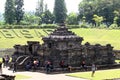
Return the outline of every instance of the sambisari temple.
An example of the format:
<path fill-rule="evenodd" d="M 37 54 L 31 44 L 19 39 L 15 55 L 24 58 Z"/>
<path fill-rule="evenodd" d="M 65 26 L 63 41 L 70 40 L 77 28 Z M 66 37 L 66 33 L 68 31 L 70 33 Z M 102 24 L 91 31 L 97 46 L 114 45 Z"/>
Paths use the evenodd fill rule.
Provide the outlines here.
<path fill-rule="evenodd" d="M 47 36 L 42 38 L 42 39 L 44 43 L 40 45 L 39 42 L 35 41 L 28 41 L 27 44 L 29 45 L 16 45 L 14 46 L 15 50 L 14 54 L 12 56 L 12 60 L 13 62 L 16 61 L 19 69 L 20 68 L 23 69 L 25 64 L 26 65 L 29 62 L 34 59 L 38 59 L 40 62 L 40 67 L 44 67 L 45 65 L 45 61 L 51 61 L 54 67 L 60 67 L 59 63 L 62 59 L 64 61 L 66 65 L 69 65 L 73 67 L 80 67 L 83 60 L 84 62 L 85 60 L 86 65 L 90 66 L 93 62 L 94 63 L 98 65 L 114 64 L 115 62 L 115 56 L 113 54 L 113 47 L 109 44 L 108 44 L 105 46 L 103 46 L 99 44 L 92 45 L 88 42 L 87 42 L 83 45 L 81 44 L 83 40 L 83 38 L 78 36 L 73 32 L 68 30 L 65 25 L 61 25 L 55 30 Z"/>

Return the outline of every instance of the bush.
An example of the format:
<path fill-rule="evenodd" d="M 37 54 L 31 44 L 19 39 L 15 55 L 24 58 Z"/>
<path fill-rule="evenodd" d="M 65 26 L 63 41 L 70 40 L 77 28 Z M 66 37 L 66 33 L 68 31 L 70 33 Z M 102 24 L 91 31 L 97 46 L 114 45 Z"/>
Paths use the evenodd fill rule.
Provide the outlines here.
<path fill-rule="evenodd" d="M 89 26 L 85 24 L 81 24 L 80 27 L 83 28 L 89 28 Z"/>
<path fill-rule="evenodd" d="M 1 25 L 0 29 L 1 28 L 2 29 L 12 29 L 13 27 L 13 25 L 6 24 L 8 25 Z"/>
<path fill-rule="evenodd" d="M 20 24 L 23 25 L 29 25 L 30 23 L 25 21 L 21 21 Z"/>
<path fill-rule="evenodd" d="M 107 28 L 107 26 L 108 25 L 102 24 L 98 27 L 102 29 Z"/>
<path fill-rule="evenodd" d="M 108 27 L 111 29 L 118 29 L 119 28 L 117 24 L 112 24 Z"/>
<path fill-rule="evenodd" d="M 79 28 L 81 26 L 79 25 L 67 25 L 68 28 Z"/>
<path fill-rule="evenodd" d="M 29 25 L 28 28 L 30 29 L 34 29 L 39 27 L 36 25 Z"/>
<path fill-rule="evenodd" d="M 16 29 L 22 29 L 23 27 L 23 25 L 13 25 L 13 28 Z"/>

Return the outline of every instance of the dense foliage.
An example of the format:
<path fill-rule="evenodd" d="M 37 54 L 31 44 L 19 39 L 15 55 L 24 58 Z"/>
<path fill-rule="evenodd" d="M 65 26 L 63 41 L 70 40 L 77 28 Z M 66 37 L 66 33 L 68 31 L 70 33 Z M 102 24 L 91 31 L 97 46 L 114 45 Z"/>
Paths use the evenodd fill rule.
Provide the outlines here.
<path fill-rule="evenodd" d="M 24 3 L 23 5 L 23 0 L 15 0 L 15 4 L 16 8 L 15 11 L 16 23 L 19 24 L 21 20 L 22 20 L 24 15 L 23 7 Z"/>
<path fill-rule="evenodd" d="M 8 24 L 17 25 L 15 24 L 24 25 L 34 25 L 49 24 L 64 23 L 64 22 L 68 25 L 73 25 L 69 27 L 76 27 L 77 24 L 77 27 L 88 28 L 105 28 L 116 29 L 120 29 L 120 4 L 120 0 L 86 0 L 82 0 L 79 5 L 79 13 L 72 12 L 68 14 L 67 13 L 66 5 L 64 0 L 55 0 L 54 7 L 54 11 L 52 12 L 48 9 L 47 4 L 44 4 L 44 0 L 38 0 L 37 4 L 36 5 L 36 11 L 34 12 L 24 12 L 23 9 L 24 4 L 23 1 L 25 0 L 6 0 L 5 8 L 4 19 L 1 19 L 3 17 L 0 17 L 1 21 L 0 19 L 0 25 L 3 25 L 4 23 L 2 22 L 5 22 L 5 25 Z"/>
<path fill-rule="evenodd" d="M 56 23 L 64 23 L 66 19 L 67 13 L 66 5 L 64 0 L 55 0 L 54 10 L 55 20 Z"/>
<path fill-rule="evenodd" d="M 4 16 L 6 25 L 7 24 L 13 24 L 15 21 L 15 7 L 14 0 L 6 0 L 5 7 L 5 11 Z"/>
<path fill-rule="evenodd" d="M 54 21 L 54 15 L 48 10 L 46 10 L 42 16 L 42 23 L 48 24 L 52 24 Z"/>
<path fill-rule="evenodd" d="M 78 18 L 77 14 L 72 12 L 72 13 L 69 14 L 67 18 L 67 23 L 70 25 L 78 25 L 78 20 L 77 16 Z"/>
<path fill-rule="evenodd" d="M 35 15 L 37 16 L 41 16 L 43 14 L 44 10 L 44 0 L 38 0 L 36 10 Z"/>
<path fill-rule="evenodd" d="M 117 15 L 114 14 L 114 10 L 115 11 L 119 12 L 117 13 L 120 14 L 120 3 L 119 5 L 120 1 L 120 0 L 83 0 L 79 5 L 79 18 L 82 19 L 82 17 L 86 16 L 84 17 L 86 17 L 86 21 L 89 23 L 95 23 L 95 21 L 93 19 L 94 15 L 102 16 L 104 18 L 103 23 L 104 23 L 109 26 L 109 25 L 113 24 L 114 18 L 115 17 L 119 18 L 116 20 L 118 22 L 116 23 L 120 25 L 119 21 L 120 23 L 120 15 L 115 16 Z"/>
<path fill-rule="evenodd" d="M 21 25 L 36 25 L 40 23 L 41 23 L 41 18 L 38 16 L 34 16 L 36 15 L 32 12 L 25 12 L 23 19 L 21 22 Z"/>

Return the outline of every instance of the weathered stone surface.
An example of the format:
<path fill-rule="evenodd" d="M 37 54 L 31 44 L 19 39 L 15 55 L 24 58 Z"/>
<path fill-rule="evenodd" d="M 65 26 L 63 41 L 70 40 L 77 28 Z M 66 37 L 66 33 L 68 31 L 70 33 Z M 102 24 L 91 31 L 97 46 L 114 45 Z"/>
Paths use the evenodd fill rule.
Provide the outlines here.
<path fill-rule="evenodd" d="M 40 61 L 41 60 L 41 56 L 40 56 L 38 48 L 39 50 L 40 46 L 39 42 L 33 41 L 28 41 L 28 43 L 27 41 L 28 45 L 16 45 L 14 46 L 15 50 L 14 54 L 12 56 L 12 63 L 16 62 L 17 68 L 17 69 L 21 68 L 19 69 L 25 69 L 25 65 L 29 63 L 33 63 L 33 60 L 36 59 Z"/>
<path fill-rule="evenodd" d="M 48 36 L 47 37 L 43 37 L 44 44 L 43 45 L 44 49 L 43 54 L 45 58 L 44 57 L 44 61 L 49 60 L 52 62 L 53 62 L 54 65 L 58 67 L 59 66 L 59 62 L 62 60 L 64 60 L 65 64 L 68 65 L 66 64 L 73 66 L 79 67 L 81 65 L 82 61 L 86 61 L 84 62 L 88 65 L 92 65 L 90 64 L 95 63 L 99 65 L 104 64 L 113 64 L 114 62 L 113 47 L 109 44 L 105 45 L 107 46 L 102 46 L 99 44 L 94 45 L 90 45 L 90 43 L 85 43 L 85 45 L 81 45 L 81 44 L 83 40 L 83 38 L 75 35 L 76 34 L 71 31 L 67 31 L 69 30 L 64 26 L 58 28 L 54 31 Z"/>
<path fill-rule="evenodd" d="M 28 45 L 18 45 L 14 46 L 16 50 L 14 54 L 13 55 L 13 60 L 17 61 L 19 63 L 23 61 L 27 61 L 31 60 L 28 58 L 28 60 L 24 60 L 27 59 L 25 58 L 29 56 L 31 59 L 36 58 L 40 60 L 41 66 L 45 66 L 45 62 L 47 61 L 51 61 L 52 62 L 54 67 L 60 67 L 59 63 L 60 63 L 61 60 L 63 60 L 65 65 L 69 65 L 75 67 L 80 67 L 82 62 L 85 61 L 86 65 L 91 65 L 92 63 L 96 63 L 98 65 L 110 64 L 114 64 L 115 59 L 113 53 L 113 47 L 109 44 L 108 44 L 105 46 L 99 45 L 101 44 L 91 45 L 90 43 L 86 42 L 85 45 L 81 45 L 83 38 L 78 36 L 74 33 L 73 32 L 68 30 L 65 26 L 62 26 L 58 28 L 46 37 L 44 37 L 42 38 L 44 42 L 41 46 L 39 43 L 40 42 L 31 41 L 27 41 Z"/>

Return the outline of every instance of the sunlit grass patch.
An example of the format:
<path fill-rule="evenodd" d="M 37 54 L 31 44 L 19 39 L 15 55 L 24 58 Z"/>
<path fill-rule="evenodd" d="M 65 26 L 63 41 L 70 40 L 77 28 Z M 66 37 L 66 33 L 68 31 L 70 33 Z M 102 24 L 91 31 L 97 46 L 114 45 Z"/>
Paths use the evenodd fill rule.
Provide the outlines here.
<path fill-rule="evenodd" d="M 27 79 L 31 78 L 31 76 L 27 76 L 19 74 L 17 74 L 15 78 L 15 80 L 18 80 Z"/>
<path fill-rule="evenodd" d="M 118 65 L 120 62 L 120 60 L 115 60 L 115 61 Z"/>
<path fill-rule="evenodd" d="M 0 48 L 4 49 L 5 48 L 13 48 L 14 45 L 17 44 L 25 45 L 27 41 L 39 41 L 41 45 L 43 43 L 42 38 L 42 37 L 46 36 L 52 32 L 53 31 L 55 30 L 53 29 L 0 29 Z M 119 35 L 120 37 L 119 33 L 120 35 L 120 30 L 116 30 L 100 29 L 89 29 L 81 28 L 77 28 L 75 29 L 68 29 L 72 31 L 72 32 L 76 32 L 74 33 L 79 36 L 84 38 L 83 42 L 82 43 L 84 46 L 84 43 L 88 42 L 93 45 L 98 43 L 102 45 L 111 44 L 114 48 L 115 49 L 119 50 L 120 49 L 120 45 L 117 44 L 120 44 L 120 39 Z"/>
<path fill-rule="evenodd" d="M 96 71 L 94 77 L 91 77 L 91 71 L 89 72 L 81 72 L 69 74 L 67 75 L 69 76 L 81 78 L 84 78 L 90 80 L 100 80 L 109 79 L 120 78 L 120 69 L 113 69 L 109 70 L 102 70 Z"/>

